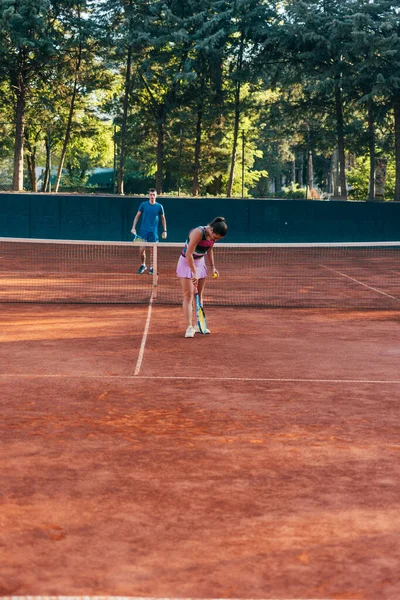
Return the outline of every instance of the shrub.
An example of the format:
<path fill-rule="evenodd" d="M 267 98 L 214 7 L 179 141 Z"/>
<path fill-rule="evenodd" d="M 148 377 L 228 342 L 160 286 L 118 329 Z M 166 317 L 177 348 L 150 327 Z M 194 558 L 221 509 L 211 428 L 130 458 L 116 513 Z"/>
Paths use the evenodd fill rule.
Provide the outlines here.
<path fill-rule="evenodd" d="M 370 161 L 369 157 L 364 156 L 357 159 L 357 165 L 348 171 L 347 176 L 347 180 L 349 187 L 349 199 L 354 200 L 361 200 L 365 201 L 368 197 L 369 181 Z M 385 192 L 385 200 L 389 201 L 394 198 L 395 180 L 395 167 L 394 162 L 390 157 L 387 166 L 387 178 Z"/>

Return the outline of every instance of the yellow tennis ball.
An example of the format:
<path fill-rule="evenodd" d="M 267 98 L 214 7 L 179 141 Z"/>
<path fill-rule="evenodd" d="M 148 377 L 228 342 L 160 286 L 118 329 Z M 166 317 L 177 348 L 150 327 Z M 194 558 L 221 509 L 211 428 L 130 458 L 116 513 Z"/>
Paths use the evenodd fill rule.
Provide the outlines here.
<path fill-rule="evenodd" d="M 212 277 L 215 279 L 218 278 L 218 274 L 217 273 L 213 273 Z"/>

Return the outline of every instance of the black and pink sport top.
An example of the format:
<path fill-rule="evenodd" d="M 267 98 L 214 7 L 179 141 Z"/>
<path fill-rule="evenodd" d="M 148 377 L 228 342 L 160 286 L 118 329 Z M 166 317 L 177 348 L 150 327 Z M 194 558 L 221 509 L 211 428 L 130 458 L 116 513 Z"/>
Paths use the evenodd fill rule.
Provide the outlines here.
<path fill-rule="evenodd" d="M 184 257 L 186 257 L 186 252 L 188 247 L 190 234 L 193 230 L 198 228 L 202 230 L 202 239 L 198 243 L 193 253 L 193 258 L 198 259 L 206 255 L 209 249 L 214 245 L 215 241 L 206 239 L 206 226 L 200 226 L 190 230 L 189 235 L 181 254 Z"/>

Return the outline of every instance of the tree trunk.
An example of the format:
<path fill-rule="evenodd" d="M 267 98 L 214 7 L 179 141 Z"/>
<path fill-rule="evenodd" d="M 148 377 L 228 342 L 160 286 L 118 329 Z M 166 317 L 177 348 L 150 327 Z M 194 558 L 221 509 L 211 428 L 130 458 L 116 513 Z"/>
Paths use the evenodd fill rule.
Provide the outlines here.
<path fill-rule="evenodd" d="M 82 58 L 82 43 L 80 42 L 79 44 L 77 60 L 76 61 L 74 83 L 68 119 L 67 126 L 58 169 L 54 188 L 54 192 L 57 193 L 59 189 L 60 181 L 62 173 L 63 166 L 68 145 L 71 136 L 72 124 L 74 114 L 76 97 L 78 88 L 79 74 Z"/>
<path fill-rule="evenodd" d="M 340 184 L 340 198 L 347 200 L 346 170 L 345 161 L 345 154 L 344 131 L 343 109 L 341 89 L 339 84 L 336 85 L 335 96 L 336 115 L 337 125 L 338 148 L 339 156 L 339 166 L 340 172 L 339 176 Z"/>
<path fill-rule="evenodd" d="M 311 198 L 313 194 L 314 182 L 313 156 L 312 153 L 309 149 L 308 154 L 308 166 L 307 170 L 308 178 L 307 185 L 308 183 L 309 197 Z"/>
<path fill-rule="evenodd" d="M 385 191 L 387 175 L 387 158 L 383 157 L 378 157 L 380 158 L 375 158 L 375 172 L 374 176 L 375 184 L 374 196 L 376 201 L 384 201 L 385 197 Z"/>
<path fill-rule="evenodd" d="M 156 184 L 156 188 L 157 194 L 162 194 L 163 176 L 164 145 L 165 137 L 165 115 L 163 110 L 161 110 L 160 118 L 158 121 L 157 147 L 157 161 Z"/>
<path fill-rule="evenodd" d="M 35 157 L 34 155 L 29 154 L 28 153 L 26 157 L 27 161 L 27 165 L 30 183 L 30 187 L 32 192 L 37 192 L 36 170 Z"/>
<path fill-rule="evenodd" d="M 51 134 L 50 125 L 48 128 L 46 140 L 46 162 L 44 175 L 43 182 L 43 187 L 42 192 L 52 191 L 51 190 Z"/>
<path fill-rule="evenodd" d="M 334 198 L 338 198 L 339 196 L 339 154 L 337 146 L 332 156 L 333 164 L 333 194 Z"/>
<path fill-rule="evenodd" d="M 120 133 L 120 149 L 118 175 L 118 194 L 124 195 L 124 183 L 125 161 L 126 151 L 127 129 L 127 124 L 129 100 L 131 89 L 131 83 L 132 77 L 131 73 L 132 61 L 132 46 L 130 44 L 128 50 L 126 66 L 125 87 L 124 94 L 122 119 Z"/>
<path fill-rule="evenodd" d="M 300 165 L 298 179 L 299 187 L 302 188 L 303 188 L 304 182 L 304 156 L 302 152 L 300 160 Z"/>
<path fill-rule="evenodd" d="M 194 173 L 192 187 L 192 196 L 199 196 L 199 181 L 200 165 L 201 143 L 202 126 L 203 112 L 201 107 L 197 112 L 196 133 L 195 147 L 194 168 Z"/>
<path fill-rule="evenodd" d="M 395 129 L 395 168 L 396 172 L 394 201 L 400 202 L 400 96 L 395 98 L 394 105 Z"/>
<path fill-rule="evenodd" d="M 36 158 L 37 144 L 39 137 L 39 131 L 35 136 L 33 145 L 30 141 L 30 137 L 28 133 L 28 129 L 25 127 L 25 142 L 27 150 L 26 158 L 27 160 L 27 165 L 30 183 L 30 190 L 37 193 L 36 165 Z"/>
<path fill-rule="evenodd" d="M 235 108 L 234 127 L 233 144 L 232 149 L 230 170 L 227 191 L 227 196 L 231 198 L 232 194 L 237 153 L 237 146 L 239 130 L 240 114 L 240 103 L 241 81 L 236 81 L 235 98 Z M 241 71 L 243 62 L 244 44 L 244 34 L 242 31 L 237 67 L 237 74 Z"/>
<path fill-rule="evenodd" d="M 291 163 L 292 176 L 291 176 L 293 187 L 296 183 L 296 161 L 294 158 L 291 162 Z"/>
<path fill-rule="evenodd" d="M 14 156 L 13 191 L 23 191 L 23 170 L 24 148 L 25 113 L 26 93 L 22 76 L 21 73 L 18 77 L 18 83 L 16 87 L 16 94 L 17 98 L 16 107 L 16 120 L 15 139 Z"/>
<path fill-rule="evenodd" d="M 328 177 L 328 192 L 329 194 L 334 195 L 334 183 L 335 163 L 334 158 L 336 153 L 332 153 L 330 159 L 330 163 Z"/>
<path fill-rule="evenodd" d="M 240 111 L 240 93 L 241 85 L 239 81 L 236 86 L 235 101 L 235 112 L 234 129 L 232 151 L 229 177 L 227 191 L 227 196 L 231 198 L 233 189 L 235 166 L 236 166 L 237 152 L 237 148 L 239 131 Z"/>
<path fill-rule="evenodd" d="M 182 160 L 182 156 L 183 138 L 182 129 L 180 129 L 179 143 L 179 147 L 178 172 L 178 196 L 182 195 L 181 194 L 181 178 Z"/>
<path fill-rule="evenodd" d="M 369 190 L 367 200 L 370 201 L 374 201 L 375 197 L 375 139 L 374 116 L 374 108 L 373 101 L 369 99 L 368 106 L 368 127 L 369 147 L 370 163 L 369 186 Z"/>

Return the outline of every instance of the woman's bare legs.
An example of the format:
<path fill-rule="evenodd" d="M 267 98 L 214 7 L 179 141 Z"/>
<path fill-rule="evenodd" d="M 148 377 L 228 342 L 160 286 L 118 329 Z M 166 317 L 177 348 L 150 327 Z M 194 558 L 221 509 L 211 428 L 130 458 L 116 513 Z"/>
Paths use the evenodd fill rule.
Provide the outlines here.
<path fill-rule="evenodd" d="M 188 278 L 181 278 L 181 283 L 183 298 L 183 304 L 182 302 L 183 309 L 186 328 L 193 326 L 194 293 L 194 286 L 192 280 Z M 203 294 L 205 286 L 206 278 L 198 279 L 198 291 L 200 299 L 201 304 L 203 304 Z M 196 325 L 196 319 L 195 321 L 195 327 Z"/>
<path fill-rule="evenodd" d="M 193 308 L 194 288 L 193 281 L 189 278 L 180 278 L 182 290 L 183 298 L 183 304 L 182 302 L 184 316 L 186 327 L 192 326 L 193 314 Z"/>
<path fill-rule="evenodd" d="M 198 291 L 201 305 L 203 306 L 203 294 L 205 286 L 206 280 L 206 278 L 203 278 L 198 280 Z"/>

